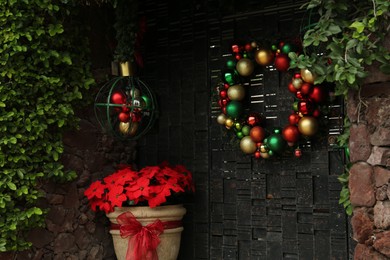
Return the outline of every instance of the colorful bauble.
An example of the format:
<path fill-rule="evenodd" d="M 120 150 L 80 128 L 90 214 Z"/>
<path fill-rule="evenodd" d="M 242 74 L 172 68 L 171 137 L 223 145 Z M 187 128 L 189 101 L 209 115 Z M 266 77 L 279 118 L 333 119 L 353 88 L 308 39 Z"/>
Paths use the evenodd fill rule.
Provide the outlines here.
<path fill-rule="evenodd" d="M 312 136 L 316 134 L 319 128 L 319 125 L 317 119 L 311 116 L 305 116 L 301 118 L 298 123 L 298 128 L 300 132 L 301 133 L 306 136 Z"/>
<path fill-rule="evenodd" d="M 275 61 L 275 67 L 278 71 L 285 72 L 287 71 L 290 65 L 290 60 L 286 54 L 280 54 L 276 56 Z"/>
<path fill-rule="evenodd" d="M 315 80 L 315 77 L 311 71 L 307 69 L 301 69 L 300 73 L 303 80 L 308 83 L 313 84 Z"/>
<path fill-rule="evenodd" d="M 228 96 L 230 100 L 234 100 L 239 101 L 243 100 L 245 96 L 245 91 L 244 87 L 240 84 L 235 84 L 237 85 L 230 86 L 227 91 L 227 96 Z"/>
<path fill-rule="evenodd" d="M 220 113 L 222 114 L 218 115 L 217 120 L 218 124 L 224 125 L 227 119 L 226 115 L 224 113 Z"/>
<path fill-rule="evenodd" d="M 236 101 L 232 100 L 234 101 L 230 101 L 226 106 L 226 111 L 227 115 L 233 118 L 237 118 L 240 117 L 243 111 L 243 107 L 241 102 Z"/>
<path fill-rule="evenodd" d="M 269 149 L 276 153 L 281 153 L 284 151 L 287 144 L 286 142 L 280 134 L 273 133 L 268 137 L 265 139 L 265 143 Z"/>
<path fill-rule="evenodd" d="M 255 53 L 255 60 L 259 65 L 266 66 L 272 64 L 272 63 L 274 59 L 274 55 L 272 51 L 270 50 L 260 49 L 262 50 L 257 50 Z"/>
<path fill-rule="evenodd" d="M 250 59 L 246 58 L 242 58 L 237 62 L 236 69 L 240 75 L 245 77 L 249 76 L 253 73 L 254 69 L 254 65 L 252 61 Z"/>
<path fill-rule="evenodd" d="M 285 141 L 292 143 L 295 143 L 299 140 L 300 134 L 298 127 L 295 125 L 287 125 L 283 130 L 282 135 Z"/>
<path fill-rule="evenodd" d="M 250 136 L 254 142 L 261 142 L 265 137 L 266 133 L 264 129 L 265 128 L 263 128 L 259 126 L 254 126 L 250 131 Z"/>
<path fill-rule="evenodd" d="M 240 142 L 240 147 L 243 152 L 247 154 L 252 154 L 256 151 L 257 147 L 255 142 L 253 142 L 250 136 L 246 136 L 242 138 Z"/>

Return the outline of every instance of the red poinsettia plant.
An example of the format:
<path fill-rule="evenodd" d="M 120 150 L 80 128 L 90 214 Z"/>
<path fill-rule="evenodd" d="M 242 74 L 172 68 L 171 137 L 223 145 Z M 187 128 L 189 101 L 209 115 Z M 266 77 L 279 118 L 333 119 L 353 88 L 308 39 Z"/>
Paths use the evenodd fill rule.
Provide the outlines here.
<path fill-rule="evenodd" d="M 89 200 L 91 208 L 95 211 L 98 209 L 108 213 L 114 211 L 114 207 L 118 207 L 134 205 L 147 205 L 152 208 L 166 204 L 173 204 L 178 201 L 187 194 L 192 194 L 195 190 L 191 172 L 182 165 L 171 166 L 165 162 L 157 166 L 147 166 L 138 171 L 134 170 L 131 166 L 121 165 L 117 171 L 101 180 L 95 181 L 85 190 L 84 194 Z"/>

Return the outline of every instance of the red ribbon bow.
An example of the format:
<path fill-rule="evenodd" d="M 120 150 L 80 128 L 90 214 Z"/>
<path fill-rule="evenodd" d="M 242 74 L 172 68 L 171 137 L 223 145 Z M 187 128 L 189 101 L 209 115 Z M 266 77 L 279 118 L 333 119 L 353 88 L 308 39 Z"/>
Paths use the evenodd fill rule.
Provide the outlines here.
<path fill-rule="evenodd" d="M 164 225 L 159 219 L 152 223 L 144 226 L 139 222 L 131 212 L 125 212 L 117 217 L 117 221 L 120 226 L 120 234 L 122 238 L 130 237 L 127 251 L 126 256 L 126 260 L 158 260 L 157 249 L 158 244 L 159 246 L 160 240 L 159 236 L 164 230 Z"/>

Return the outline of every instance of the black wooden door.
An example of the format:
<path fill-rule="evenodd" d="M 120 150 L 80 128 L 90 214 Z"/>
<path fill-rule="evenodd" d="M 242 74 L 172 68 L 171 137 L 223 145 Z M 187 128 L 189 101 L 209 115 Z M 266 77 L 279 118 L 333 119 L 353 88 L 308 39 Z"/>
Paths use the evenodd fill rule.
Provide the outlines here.
<path fill-rule="evenodd" d="M 230 52 L 230 44 L 238 39 L 274 40 L 297 37 L 305 14 L 299 7 L 303 1 L 220 1 L 216 0 L 166 1 L 144 0 L 141 9 L 148 23 L 144 52 L 145 66 L 140 77 L 156 92 L 159 102 L 160 116 L 153 131 L 138 142 L 139 148 L 139 166 L 154 164 L 166 160 L 173 164 L 182 163 L 194 172 L 197 190 L 193 203 L 186 205 L 188 212 L 184 220 L 185 229 L 179 259 L 349 259 L 347 218 L 338 202 L 340 187 L 337 177 L 342 171 L 342 152 L 332 147 L 329 143 L 339 131 L 341 106 L 330 107 L 334 112 L 330 118 L 330 130 L 326 129 L 324 136 L 302 146 L 303 157 L 299 159 L 288 157 L 266 160 L 243 154 L 233 133 L 229 132 L 216 122 L 216 116 L 220 113 L 216 97 L 221 71 Z M 291 110 L 292 96 L 286 88 L 291 75 L 267 69 L 258 74 L 258 84 L 250 85 L 250 109 L 263 113 L 267 118 L 267 127 L 284 126 Z"/>

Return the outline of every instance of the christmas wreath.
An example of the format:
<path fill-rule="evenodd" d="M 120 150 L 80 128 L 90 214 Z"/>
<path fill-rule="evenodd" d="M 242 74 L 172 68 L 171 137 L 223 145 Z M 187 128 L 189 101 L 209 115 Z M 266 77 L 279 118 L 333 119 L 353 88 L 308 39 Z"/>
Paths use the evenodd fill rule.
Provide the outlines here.
<path fill-rule="evenodd" d="M 266 159 L 276 155 L 291 153 L 296 157 L 301 157 L 302 153 L 299 144 L 313 137 L 318 133 L 320 121 L 324 118 L 324 108 L 329 96 L 327 88 L 319 85 L 314 85 L 315 75 L 306 69 L 291 74 L 291 81 L 287 86 L 289 91 L 294 95 L 293 112 L 289 115 L 287 124 L 282 128 L 277 127 L 270 131 L 265 128 L 266 118 L 259 112 L 244 113 L 246 90 L 244 84 L 253 78 L 255 69 L 275 69 L 281 73 L 289 73 L 290 61 L 287 53 L 294 52 L 299 53 L 299 45 L 287 42 L 281 42 L 268 48 L 261 47 L 255 40 L 248 43 L 231 45 L 231 55 L 222 71 L 222 81 L 217 88 L 218 94 L 218 104 L 222 111 L 217 117 L 217 122 L 227 129 L 234 131 L 236 136 L 239 140 L 241 150 L 247 154 L 253 154 L 255 158 L 262 158 Z"/>

